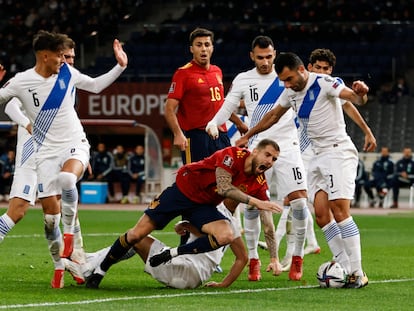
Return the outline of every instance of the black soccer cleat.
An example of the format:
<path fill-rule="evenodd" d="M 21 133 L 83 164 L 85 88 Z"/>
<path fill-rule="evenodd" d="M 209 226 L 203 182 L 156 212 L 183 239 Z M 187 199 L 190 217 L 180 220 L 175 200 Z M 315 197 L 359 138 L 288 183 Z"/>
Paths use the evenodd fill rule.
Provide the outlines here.
<path fill-rule="evenodd" d="M 100 274 L 96 273 L 94 273 L 88 277 L 86 282 L 86 286 L 87 288 L 98 289 L 99 287 L 99 285 L 102 280 L 104 276 Z"/>
<path fill-rule="evenodd" d="M 170 249 L 167 249 L 162 252 L 153 256 L 149 259 L 149 264 L 150 262 L 151 267 L 156 267 L 163 263 L 165 263 L 171 260 L 172 258 L 171 254 Z"/>

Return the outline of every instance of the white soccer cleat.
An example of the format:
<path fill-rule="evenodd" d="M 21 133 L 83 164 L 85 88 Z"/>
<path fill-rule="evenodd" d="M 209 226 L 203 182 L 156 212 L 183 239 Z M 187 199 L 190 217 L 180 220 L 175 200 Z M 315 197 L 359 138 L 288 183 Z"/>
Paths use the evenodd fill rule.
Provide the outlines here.
<path fill-rule="evenodd" d="M 65 258 L 62 258 L 62 260 L 65 266 L 65 270 L 69 272 L 72 276 L 75 281 L 76 281 L 78 285 L 84 284 L 85 283 L 85 279 L 83 274 L 82 272 L 81 265 L 75 262 Z"/>
<path fill-rule="evenodd" d="M 94 253 L 85 253 L 86 257 L 86 263 L 82 264 L 81 267 L 84 278 L 88 278 L 101 263 L 104 259 L 110 249 L 110 247 L 109 247 L 102 249 Z"/>
<path fill-rule="evenodd" d="M 259 241 L 258 244 L 258 245 L 261 249 L 268 250 L 268 248 L 267 243 L 263 241 Z"/>
<path fill-rule="evenodd" d="M 292 261 L 292 257 L 287 257 L 285 256 L 280 263 L 281 265 L 281 270 L 284 272 L 290 271 L 290 269 Z"/>
<path fill-rule="evenodd" d="M 319 246 L 307 245 L 304 249 L 304 253 L 305 255 L 312 254 L 319 254 L 321 252 L 321 248 Z"/>
<path fill-rule="evenodd" d="M 86 256 L 85 252 L 83 248 L 74 248 L 74 249 L 70 257 L 71 260 L 77 263 L 82 264 L 86 263 Z"/>

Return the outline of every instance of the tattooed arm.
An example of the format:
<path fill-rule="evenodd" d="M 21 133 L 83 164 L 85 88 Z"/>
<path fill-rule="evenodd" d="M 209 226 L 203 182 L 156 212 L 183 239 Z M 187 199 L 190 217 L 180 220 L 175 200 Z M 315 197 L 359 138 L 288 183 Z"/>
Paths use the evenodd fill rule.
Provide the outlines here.
<path fill-rule="evenodd" d="M 245 193 L 244 193 L 232 184 L 232 178 L 231 174 L 222 168 L 218 167 L 216 169 L 216 179 L 218 194 L 226 198 L 229 198 L 239 202 L 247 204 L 255 207 L 261 210 L 269 210 L 275 212 L 281 212 L 282 208 L 274 202 L 267 201 L 263 201 L 256 198 L 252 197 Z"/>

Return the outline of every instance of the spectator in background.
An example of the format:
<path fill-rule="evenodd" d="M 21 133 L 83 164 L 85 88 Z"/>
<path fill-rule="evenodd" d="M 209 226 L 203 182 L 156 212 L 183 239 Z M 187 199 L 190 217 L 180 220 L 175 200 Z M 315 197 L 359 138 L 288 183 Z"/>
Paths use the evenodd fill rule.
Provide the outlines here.
<path fill-rule="evenodd" d="M 376 190 L 379 201 L 379 207 L 383 207 L 384 199 L 388 192 L 388 191 L 392 186 L 392 182 L 394 174 L 394 162 L 390 159 L 390 155 L 389 148 L 384 145 L 381 149 L 381 153 L 380 158 L 375 161 L 372 168 L 370 179 L 368 185 L 369 189 L 375 188 Z"/>
<path fill-rule="evenodd" d="M 1 164 L 0 191 L 0 201 L 5 200 L 3 201 L 8 201 L 9 195 L 14 173 L 15 165 L 15 151 L 13 150 L 9 150 L 5 159 Z"/>
<path fill-rule="evenodd" d="M 108 187 L 110 198 L 110 202 L 114 197 L 114 192 L 111 175 L 112 170 L 113 166 L 113 157 L 111 153 L 107 151 L 105 143 L 99 143 L 97 146 L 97 151 L 93 152 L 92 159 L 92 173 L 88 177 L 89 180 L 94 180 L 104 182 L 108 182 Z"/>
<path fill-rule="evenodd" d="M 111 176 L 112 181 L 111 186 L 112 188 L 114 182 L 120 182 L 122 197 L 120 203 L 123 204 L 129 203 L 128 195 L 130 186 L 130 176 L 128 170 L 128 154 L 126 153 L 123 145 L 117 145 L 113 155 L 113 164 Z M 112 189 L 112 193 L 114 193 L 114 189 Z"/>
<path fill-rule="evenodd" d="M 374 207 L 375 203 L 374 196 L 370 187 L 369 186 L 369 177 L 367 171 L 366 171 L 364 162 L 360 159 L 359 158 L 357 170 L 357 175 L 355 181 L 355 190 L 354 201 L 352 207 L 360 208 L 360 200 L 362 192 L 363 187 L 364 188 L 368 196 L 370 203 L 370 207 Z"/>
<path fill-rule="evenodd" d="M 145 150 L 143 145 L 137 145 L 135 149 L 134 154 L 129 158 L 128 163 L 128 169 L 132 180 L 135 181 L 135 195 L 132 203 L 136 204 L 140 202 L 142 188 L 145 182 Z"/>
<path fill-rule="evenodd" d="M 405 78 L 403 76 L 399 76 L 393 86 L 391 90 L 392 97 L 393 101 L 394 101 L 397 103 L 401 97 L 409 95 L 409 89 L 406 82 Z"/>
<path fill-rule="evenodd" d="M 402 187 L 410 187 L 414 182 L 414 162 L 412 158 L 412 149 L 406 146 L 403 150 L 403 156 L 400 160 L 396 162 L 396 170 L 392 181 L 393 197 L 393 203 L 389 208 L 398 208 L 398 204 L 399 190 Z"/>

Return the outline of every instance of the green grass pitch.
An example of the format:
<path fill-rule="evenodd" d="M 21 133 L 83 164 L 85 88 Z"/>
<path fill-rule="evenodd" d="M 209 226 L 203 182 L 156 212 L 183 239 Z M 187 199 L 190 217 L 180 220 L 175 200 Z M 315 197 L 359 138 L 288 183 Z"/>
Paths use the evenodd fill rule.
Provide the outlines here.
<path fill-rule="evenodd" d="M 113 266 L 102 282 L 99 290 L 92 290 L 76 284 L 66 272 L 65 277 L 65 288 L 57 290 L 50 288 L 53 267 L 43 233 L 43 222 L 41 210 L 35 209 L 29 211 L 25 218 L 13 229 L 0 246 L 0 310 L 141 310 L 335 310 L 413 310 L 412 299 L 414 292 L 414 213 L 398 214 L 383 216 L 353 216 L 360 228 L 363 257 L 363 265 L 370 281 L 367 287 L 360 289 L 319 289 L 315 275 L 320 264 L 332 258 L 320 229 L 315 229 L 322 251 L 320 255 L 305 255 L 303 280 L 299 282 L 289 281 L 286 272 L 277 278 L 264 271 L 268 260 L 268 252 L 259 249 L 262 263 L 262 280 L 258 282 L 247 282 L 247 268 L 237 281 L 229 288 L 225 289 L 200 288 L 195 290 L 178 290 L 166 288 L 143 272 L 144 265 L 138 256 Z M 141 213 L 137 211 L 79 210 L 80 217 L 86 250 L 91 252 L 111 244 L 119 235 L 134 225 Z M 178 243 L 178 237 L 174 234 L 171 225 L 164 230 L 155 232 L 154 236 L 173 246 Z M 228 251 L 221 266 L 226 274 L 229 270 L 234 256 Z M 225 275 L 216 273 L 212 280 L 220 280 Z M 285 243 L 283 239 L 280 254 L 284 255 Z M 275 223 L 279 216 L 275 214 Z"/>

